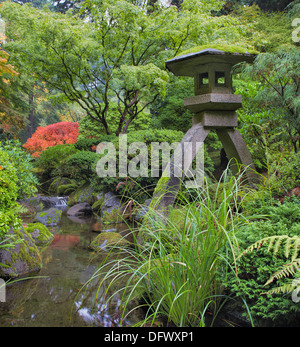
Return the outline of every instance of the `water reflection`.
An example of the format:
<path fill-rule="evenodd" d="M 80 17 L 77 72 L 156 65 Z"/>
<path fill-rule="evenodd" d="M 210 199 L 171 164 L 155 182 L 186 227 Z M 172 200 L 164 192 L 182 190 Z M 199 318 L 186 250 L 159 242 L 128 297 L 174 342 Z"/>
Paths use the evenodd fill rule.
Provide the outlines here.
<path fill-rule="evenodd" d="M 95 220 L 85 218 L 76 221 L 69 219 L 64 212 L 59 228 L 52 243 L 42 252 L 43 268 L 36 275 L 45 277 L 24 280 L 7 286 L 7 303 L 0 303 L 0 326 L 115 326 L 119 324 L 120 298 L 116 296 L 110 305 L 106 305 L 99 297 L 95 301 L 95 294 L 99 288 L 97 277 L 85 290 L 81 290 L 84 284 L 92 277 L 103 257 L 92 255 L 88 247 L 93 238 L 98 234 L 92 231 Z M 131 324 L 127 320 L 124 324 Z M 119 229 L 125 226 L 118 225 Z"/>

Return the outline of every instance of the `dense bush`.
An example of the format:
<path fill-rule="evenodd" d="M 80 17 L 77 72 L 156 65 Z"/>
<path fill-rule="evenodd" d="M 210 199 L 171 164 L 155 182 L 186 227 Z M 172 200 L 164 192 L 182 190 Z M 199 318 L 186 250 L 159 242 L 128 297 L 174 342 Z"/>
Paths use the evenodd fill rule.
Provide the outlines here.
<path fill-rule="evenodd" d="M 36 191 L 35 184 L 38 182 L 32 173 L 32 166 L 30 162 L 30 156 L 27 155 L 21 147 L 20 143 L 16 141 L 10 141 L 12 142 L 0 143 L 0 240 L 3 238 L 10 228 L 16 228 L 21 225 L 21 221 L 19 217 L 20 208 L 16 200 L 30 195 Z"/>
<path fill-rule="evenodd" d="M 0 160 L 1 164 L 0 171 L 0 241 L 8 231 L 10 227 L 19 227 L 21 222 L 22 221 L 18 218 L 17 209 L 18 205 L 16 201 L 17 199 L 17 193 L 18 189 L 17 184 L 18 179 L 17 174 L 17 169 L 11 163 L 9 159 L 9 154 L 2 150 L 0 152 Z"/>
<path fill-rule="evenodd" d="M 65 177 L 69 177 L 79 181 L 83 180 L 87 182 L 91 180 L 96 174 L 94 165 L 98 157 L 96 153 L 88 151 L 78 151 L 70 156 L 65 162 L 64 175 Z"/>
<path fill-rule="evenodd" d="M 21 143 L 15 140 L 13 141 L 7 141 L 0 144 L 0 149 L 8 154 L 10 161 L 17 171 L 17 198 L 20 199 L 30 196 L 36 192 L 36 185 L 39 183 L 32 171 L 33 167 L 32 160 L 31 156 L 23 149 Z"/>
<path fill-rule="evenodd" d="M 95 151 L 96 149 L 96 147 L 99 143 L 99 138 L 82 138 L 84 139 L 80 139 L 74 144 L 76 149 L 80 150 L 81 151 Z"/>
<path fill-rule="evenodd" d="M 102 178 L 98 176 L 94 177 L 92 184 L 96 190 L 103 191 L 116 191 L 118 188 L 118 193 L 128 195 L 128 194 L 133 195 L 135 200 L 142 200 L 146 198 L 148 194 L 152 193 L 158 180 L 158 177 L 151 177 L 151 157 L 150 159 L 151 151 L 151 142 L 166 142 L 170 144 L 176 142 L 180 142 L 183 136 L 183 133 L 179 131 L 152 129 L 154 130 L 142 130 L 134 132 L 130 132 L 127 136 L 127 146 L 135 142 L 138 142 L 146 144 L 148 149 L 148 177 L 138 177 L 134 178 L 106 177 Z M 117 168 L 116 173 L 118 174 L 119 143 L 119 137 L 115 137 L 112 142 L 115 145 L 117 157 Z M 135 156 L 135 155 L 128 154 L 127 159 L 128 164 Z"/>
<path fill-rule="evenodd" d="M 135 178 L 129 176 L 125 178 L 118 177 L 119 143 L 119 137 L 116 137 L 111 141 L 114 145 L 116 149 L 117 161 L 117 166 L 116 171 L 117 177 L 105 177 L 103 178 L 96 176 L 92 179 L 92 184 L 96 191 L 114 191 L 118 190 L 118 193 L 131 196 L 138 201 L 142 201 L 151 195 L 158 181 L 159 177 L 151 177 L 151 143 L 162 143 L 164 142 L 169 144 L 178 143 L 182 140 L 184 134 L 180 131 L 165 129 L 153 129 L 151 130 L 142 130 L 128 133 L 127 138 L 127 144 L 128 148 L 132 143 L 141 143 L 147 145 L 148 155 L 148 160 L 147 177 L 143 177 L 139 176 Z M 213 170 L 213 164 L 206 151 L 205 152 L 205 172 L 211 174 Z M 127 166 L 133 158 L 135 158 L 138 153 L 133 154 L 127 153 Z M 160 175 L 161 173 L 162 165 L 161 152 L 160 155 Z"/>
<path fill-rule="evenodd" d="M 78 151 L 73 144 L 68 144 L 64 145 L 59 145 L 52 147 L 47 148 L 46 150 L 41 153 L 40 157 L 36 159 L 35 163 L 36 171 L 37 169 L 37 174 L 41 182 L 44 182 L 52 178 L 59 176 L 64 176 L 65 163 L 69 156 L 70 156 Z"/>
<path fill-rule="evenodd" d="M 233 294 L 238 298 L 243 298 L 249 307 L 253 319 L 256 325 L 270 325 L 281 326 L 292 324 L 300 318 L 300 307 L 296 303 L 292 301 L 291 293 L 269 294 L 265 294 L 272 288 L 288 283 L 292 279 L 283 278 L 270 285 L 264 286 L 270 277 L 282 266 L 290 261 L 286 256 L 286 247 L 278 244 L 278 249 L 274 252 L 270 252 L 268 246 L 264 246 L 258 247 L 255 251 L 247 253 L 238 259 L 237 268 L 237 278 L 231 271 L 226 278 L 222 274 L 222 280 L 229 293 Z M 273 205 L 266 204 L 267 200 L 263 201 L 254 201 L 246 205 L 249 214 L 256 215 L 256 218 L 244 226 L 237 229 L 235 235 L 238 241 L 239 251 L 241 253 L 250 246 L 261 239 L 271 236 L 280 235 L 295 236 L 300 234 L 300 198 L 285 199 L 284 205 L 276 201 Z M 300 273 L 297 273 L 294 278 L 300 277 Z"/>

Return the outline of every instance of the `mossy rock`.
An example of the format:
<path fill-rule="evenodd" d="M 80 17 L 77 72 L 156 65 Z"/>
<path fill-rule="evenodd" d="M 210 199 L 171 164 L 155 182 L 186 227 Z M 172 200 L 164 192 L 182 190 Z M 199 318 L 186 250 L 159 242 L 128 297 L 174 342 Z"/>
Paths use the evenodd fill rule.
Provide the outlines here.
<path fill-rule="evenodd" d="M 48 191 L 52 194 L 59 194 L 58 191 L 59 187 L 63 185 L 67 185 L 72 184 L 72 180 L 68 178 L 64 177 L 58 177 L 53 180 L 53 181 L 50 185 Z"/>
<path fill-rule="evenodd" d="M 57 188 L 57 194 L 61 196 L 67 196 L 71 194 L 73 192 L 78 188 L 78 185 L 75 183 L 69 183 L 71 184 L 66 184 L 62 185 Z"/>
<path fill-rule="evenodd" d="M 123 236 L 116 232 L 103 232 L 96 236 L 94 240 L 91 243 L 89 247 L 93 250 L 96 251 L 102 250 L 105 251 L 109 249 L 107 248 L 111 249 L 115 247 L 117 249 L 130 246 L 130 242 L 123 237 Z"/>
<path fill-rule="evenodd" d="M 97 215 L 101 215 L 101 208 L 103 204 L 104 200 L 105 199 L 102 199 L 98 200 L 95 202 L 94 203 L 92 206 L 92 208 L 93 212 L 97 214 Z"/>
<path fill-rule="evenodd" d="M 47 245 L 53 240 L 54 236 L 49 230 L 46 226 L 41 223 L 28 223 L 24 228 L 27 233 L 29 233 L 34 240 L 37 246 L 43 246 Z"/>
<path fill-rule="evenodd" d="M 110 212 L 104 212 L 102 217 L 101 220 L 103 224 L 115 224 L 122 223 L 128 218 L 128 214 L 124 213 L 124 209 L 122 208 L 118 209 L 115 209 Z"/>
<path fill-rule="evenodd" d="M 0 250 L 0 278 L 13 278 L 33 272 L 40 270 L 42 266 L 42 261 L 39 249 L 38 248 L 30 234 L 23 227 L 19 230 L 10 230 L 9 235 L 12 239 L 14 243 L 14 246 L 9 245 L 9 246 Z"/>
<path fill-rule="evenodd" d="M 42 201 L 41 197 L 32 197 L 28 199 L 25 201 L 20 202 L 23 204 L 25 204 L 35 209 L 36 212 L 39 212 L 43 210 L 45 206 L 44 205 L 43 201 Z"/>
<path fill-rule="evenodd" d="M 77 189 L 69 195 L 68 206 L 70 207 L 78 203 L 83 203 L 85 202 L 90 204 L 91 206 L 96 200 L 96 195 L 93 188 L 89 185 L 87 184 Z"/>
<path fill-rule="evenodd" d="M 62 212 L 61 210 L 54 208 L 50 208 L 50 209 L 43 211 L 37 214 L 35 218 L 35 221 L 47 226 L 54 226 L 58 224 L 61 218 Z"/>

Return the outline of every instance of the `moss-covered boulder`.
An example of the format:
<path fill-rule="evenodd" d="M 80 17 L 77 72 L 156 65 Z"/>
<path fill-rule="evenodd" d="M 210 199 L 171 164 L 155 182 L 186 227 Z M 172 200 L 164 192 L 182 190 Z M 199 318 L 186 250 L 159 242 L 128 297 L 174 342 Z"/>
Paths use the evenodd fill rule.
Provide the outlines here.
<path fill-rule="evenodd" d="M 20 203 L 30 207 L 34 208 L 36 212 L 40 212 L 41 211 L 45 208 L 44 202 L 41 196 L 37 196 L 35 197 L 31 197 L 25 200 L 26 201 L 21 201 Z"/>
<path fill-rule="evenodd" d="M 102 250 L 105 251 L 109 249 L 111 249 L 115 247 L 117 249 L 129 246 L 130 242 L 125 239 L 122 235 L 116 232 L 105 232 L 98 234 L 95 238 L 91 243 L 89 247 L 93 250 L 96 251 Z"/>
<path fill-rule="evenodd" d="M 42 263 L 40 252 L 35 242 L 29 233 L 23 227 L 19 230 L 15 230 L 11 229 L 8 234 L 9 238 L 9 242 L 6 247 L 0 249 L 0 278 L 13 278 L 33 272 L 41 269 Z M 2 245 L 2 247 L 6 245 Z"/>
<path fill-rule="evenodd" d="M 128 216 L 128 214 L 126 214 L 123 208 L 118 208 L 120 209 L 115 209 L 110 212 L 104 212 L 101 219 L 103 224 L 116 224 L 120 223 L 125 222 Z"/>
<path fill-rule="evenodd" d="M 41 223 L 28 223 L 28 224 L 24 226 L 25 231 L 32 237 L 35 242 L 36 245 L 42 247 L 40 246 L 45 246 L 49 244 L 54 238 L 54 236 L 49 230 L 46 226 Z"/>
<path fill-rule="evenodd" d="M 58 224 L 61 218 L 62 212 L 60 209 L 52 208 L 49 209 L 38 213 L 37 214 L 35 217 L 35 221 L 41 223 L 46 226 L 54 226 Z"/>
<path fill-rule="evenodd" d="M 78 185 L 75 183 L 69 183 L 71 184 L 66 184 L 62 185 L 57 188 L 57 194 L 61 196 L 68 196 L 78 188 Z"/>
<path fill-rule="evenodd" d="M 77 189 L 69 195 L 68 206 L 70 207 L 76 204 L 85 202 L 91 205 L 96 201 L 96 194 L 91 186 L 87 184 Z"/>
<path fill-rule="evenodd" d="M 64 185 L 68 185 L 73 183 L 71 179 L 64 177 L 58 177 L 54 179 L 50 185 L 48 191 L 52 194 L 59 194 L 58 190 L 60 186 Z"/>

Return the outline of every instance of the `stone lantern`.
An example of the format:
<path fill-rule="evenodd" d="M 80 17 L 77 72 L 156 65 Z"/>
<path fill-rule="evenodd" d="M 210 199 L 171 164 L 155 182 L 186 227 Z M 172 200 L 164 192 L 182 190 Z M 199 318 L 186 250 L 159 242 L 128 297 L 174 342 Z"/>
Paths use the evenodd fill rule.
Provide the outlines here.
<path fill-rule="evenodd" d="M 253 56 L 249 54 L 227 54 L 222 51 L 214 49 L 206 49 L 199 52 L 185 55 L 177 57 L 166 62 L 166 67 L 177 76 L 188 76 L 194 78 L 194 96 L 189 97 L 184 100 L 184 104 L 191 112 L 195 113 L 193 120 L 193 124 L 201 122 L 204 127 L 211 128 L 233 128 L 237 126 L 237 116 L 235 112 L 242 104 L 242 99 L 240 95 L 234 95 L 232 89 L 232 83 L 231 70 L 232 66 L 240 62 L 245 61 L 252 62 Z"/>
<path fill-rule="evenodd" d="M 256 176 L 254 172 L 254 167 L 251 156 L 241 135 L 236 128 L 238 124 L 238 118 L 235 111 L 242 106 L 242 96 L 233 94 L 232 85 L 231 69 L 236 64 L 244 61 L 252 63 L 254 56 L 250 54 L 229 53 L 219 50 L 209 48 L 198 52 L 181 55 L 165 62 L 167 69 L 177 76 L 186 76 L 194 78 L 194 95 L 184 99 L 184 106 L 188 108 L 193 114 L 193 119 L 192 126 L 185 135 L 181 142 L 203 143 L 209 132 L 214 128 L 218 136 L 221 141 L 227 157 L 231 164 L 231 169 L 235 175 L 238 172 L 240 165 L 249 168 L 245 171 L 248 182 L 256 180 Z M 170 178 L 159 184 L 166 193 L 160 197 L 160 207 L 165 207 L 174 203 L 183 176 L 179 178 L 172 175 L 172 159 L 170 163 L 171 171 Z M 154 198 L 162 192 L 154 191 Z M 191 158 L 194 158 L 197 150 L 194 149 Z"/>

